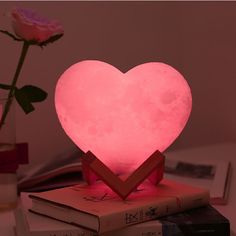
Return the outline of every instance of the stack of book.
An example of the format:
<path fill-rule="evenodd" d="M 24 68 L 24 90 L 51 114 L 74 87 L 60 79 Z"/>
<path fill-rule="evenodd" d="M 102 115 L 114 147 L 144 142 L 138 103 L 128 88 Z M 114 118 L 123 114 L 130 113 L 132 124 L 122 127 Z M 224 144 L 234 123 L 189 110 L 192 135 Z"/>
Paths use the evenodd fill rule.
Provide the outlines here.
<path fill-rule="evenodd" d="M 126 200 L 122 200 L 115 194 L 102 182 L 98 182 L 92 186 L 83 183 L 78 185 L 37 193 L 21 193 L 21 202 L 15 211 L 16 223 L 16 232 L 17 236 L 90 236 L 94 235 L 111 236 L 175 236 L 204 235 L 225 236 L 230 235 L 230 226 L 229 221 L 212 207 L 209 204 L 209 193 L 207 190 L 178 183 L 171 180 L 164 179 L 161 183 L 155 186 L 147 181 L 140 185 L 137 190 L 130 195 Z"/>

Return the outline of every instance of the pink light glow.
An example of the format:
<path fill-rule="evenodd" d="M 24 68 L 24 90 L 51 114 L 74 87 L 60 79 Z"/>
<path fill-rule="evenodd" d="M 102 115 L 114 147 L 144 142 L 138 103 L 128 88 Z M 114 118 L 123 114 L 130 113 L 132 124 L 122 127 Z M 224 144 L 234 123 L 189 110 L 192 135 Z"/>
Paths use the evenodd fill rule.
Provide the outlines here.
<path fill-rule="evenodd" d="M 133 171 L 157 149 L 162 152 L 177 138 L 183 129 L 190 115 L 192 104 L 192 100 L 190 88 L 182 75 L 170 66 L 163 63 L 156 62 L 146 63 L 135 67 L 124 74 L 120 71 L 112 66 L 104 62 L 103 61 L 83 61 L 73 65 L 62 74 L 57 84 L 55 95 L 55 103 L 58 116 L 62 126 L 65 131 L 75 144 L 85 152 L 89 150 L 93 152 L 99 159 L 116 173 L 120 173 Z"/>

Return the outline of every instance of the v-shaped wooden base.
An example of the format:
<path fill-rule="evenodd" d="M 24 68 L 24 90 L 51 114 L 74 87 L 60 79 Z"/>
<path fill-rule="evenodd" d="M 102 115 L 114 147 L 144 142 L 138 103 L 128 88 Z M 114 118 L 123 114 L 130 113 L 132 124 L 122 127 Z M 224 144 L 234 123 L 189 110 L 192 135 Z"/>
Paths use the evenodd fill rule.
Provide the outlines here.
<path fill-rule="evenodd" d="M 102 180 L 115 192 L 123 199 L 127 198 L 130 193 L 134 190 L 147 178 L 154 184 L 159 183 L 163 177 L 164 169 L 164 157 L 162 153 L 157 150 L 157 151 L 152 154 L 149 158 L 124 181 L 117 176 L 102 162 L 91 152 L 89 151 L 81 158 L 82 160 L 83 173 L 84 177 L 88 184 L 92 184 L 98 179 Z"/>

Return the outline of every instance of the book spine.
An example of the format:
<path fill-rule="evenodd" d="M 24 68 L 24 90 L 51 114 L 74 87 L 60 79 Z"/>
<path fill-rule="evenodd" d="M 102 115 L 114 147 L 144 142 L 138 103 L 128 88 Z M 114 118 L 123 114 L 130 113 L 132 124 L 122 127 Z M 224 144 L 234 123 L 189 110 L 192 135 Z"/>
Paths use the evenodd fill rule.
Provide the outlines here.
<path fill-rule="evenodd" d="M 108 232 L 99 236 L 151 236 L 177 236 L 175 235 L 182 236 L 198 235 L 201 236 L 230 236 L 230 224 L 225 222 L 221 223 L 217 222 L 217 223 L 210 224 L 206 222 L 206 224 L 197 224 L 186 222 L 186 224 L 180 224 L 162 221 L 154 220 L 152 221 L 143 223 L 135 225 L 116 231 Z"/>
<path fill-rule="evenodd" d="M 153 235 L 172 236 L 176 235 L 181 236 L 197 235 L 202 236 L 230 236 L 230 229 L 229 224 L 224 223 L 204 224 L 197 225 L 189 224 L 180 225 L 162 222 L 162 223 L 157 220 L 146 223 L 134 225 L 120 230 L 105 233 L 99 235 L 101 236 L 146 236 Z M 37 232 L 33 232 L 26 235 L 34 236 L 99 236 L 92 232 L 86 231 L 82 232 L 79 228 L 78 231 L 73 231 L 69 230 L 63 231 L 51 231 L 49 232 L 45 231 Z M 19 234 L 18 232 L 17 236 L 27 236 L 24 234 Z"/>
<path fill-rule="evenodd" d="M 206 222 L 206 224 L 193 224 L 189 223 L 183 224 L 180 225 L 168 222 L 161 222 L 163 223 L 162 228 L 162 236 L 170 236 L 174 235 L 183 236 L 195 235 L 204 236 L 230 236 L 230 227 L 229 223 L 223 222 L 225 223 L 221 223 L 219 222 L 210 224 Z M 156 235 L 154 234 L 149 234 L 152 235 Z"/>
<path fill-rule="evenodd" d="M 86 231 L 82 232 L 83 231 L 78 229 L 78 231 L 75 230 L 75 231 L 68 230 L 64 231 L 52 231 L 48 232 L 48 231 L 35 232 L 31 232 L 30 236 L 97 236 L 97 234 L 92 232 L 87 231 L 86 233 Z M 21 235 L 24 236 L 26 235 Z"/>
<path fill-rule="evenodd" d="M 195 193 L 191 196 L 183 196 L 179 197 L 175 196 L 171 197 L 167 196 L 159 196 L 167 199 L 161 203 L 150 203 L 143 207 L 138 207 L 134 209 L 124 212 L 118 212 L 111 215 L 104 216 L 99 219 L 99 233 L 106 233 L 104 232 L 115 230 L 139 223 L 149 221 L 158 217 L 164 216 L 184 211 L 190 209 L 206 205 L 209 203 L 209 191 L 204 191 L 197 194 Z"/>
<path fill-rule="evenodd" d="M 99 234 L 99 236 L 162 236 L 160 235 L 164 236 L 162 233 L 162 224 L 157 220 L 151 222 L 147 222 L 130 226 L 122 229 L 110 232 L 105 233 L 103 234 Z M 171 236 L 173 235 L 169 235 L 167 236 Z"/>

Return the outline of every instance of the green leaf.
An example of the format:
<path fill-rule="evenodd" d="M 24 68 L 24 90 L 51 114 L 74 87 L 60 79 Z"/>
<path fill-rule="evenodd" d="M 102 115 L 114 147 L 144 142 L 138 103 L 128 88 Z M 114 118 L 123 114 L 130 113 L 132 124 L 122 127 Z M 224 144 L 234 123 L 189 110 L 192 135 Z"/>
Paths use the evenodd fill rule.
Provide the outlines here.
<path fill-rule="evenodd" d="M 26 114 L 27 114 L 35 110 L 34 106 L 33 106 L 28 98 L 28 96 L 20 89 L 15 89 L 15 97 L 18 103 Z"/>
<path fill-rule="evenodd" d="M 6 90 L 10 90 L 11 88 L 11 86 L 9 85 L 0 83 L 0 88 Z"/>
<path fill-rule="evenodd" d="M 15 96 L 18 103 L 24 111 L 27 114 L 35 110 L 34 105 L 33 107 L 32 103 L 44 101 L 47 97 L 47 93 L 41 89 L 35 86 L 29 85 L 27 85 L 19 89 L 15 89 Z"/>
<path fill-rule="evenodd" d="M 58 40 L 64 35 L 62 34 L 58 34 L 56 35 L 55 35 L 51 37 L 47 40 L 38 44 L 38 45 L 42 47 L 46 46 L 50 43 L 53 43 Z"/>
<path fill-rule="evenodd" d="M 44 101 L 47 97 L 47 93 L 43 90 L 35 86 L 29 85 L 27 85 L 25 86 L 20 89 L 19 90 L 25 94 L 25 97 L 26 95 L 28 99 L 31 103 L 40 102 Z"/>
<path fill-rule="evenodd" d="M 12 38 L 17 41 L 24 41 L 21 39 L 16 37 L 16 36 L 9 32 L 5 30 L 0 30 L 0 32 Z"/>

